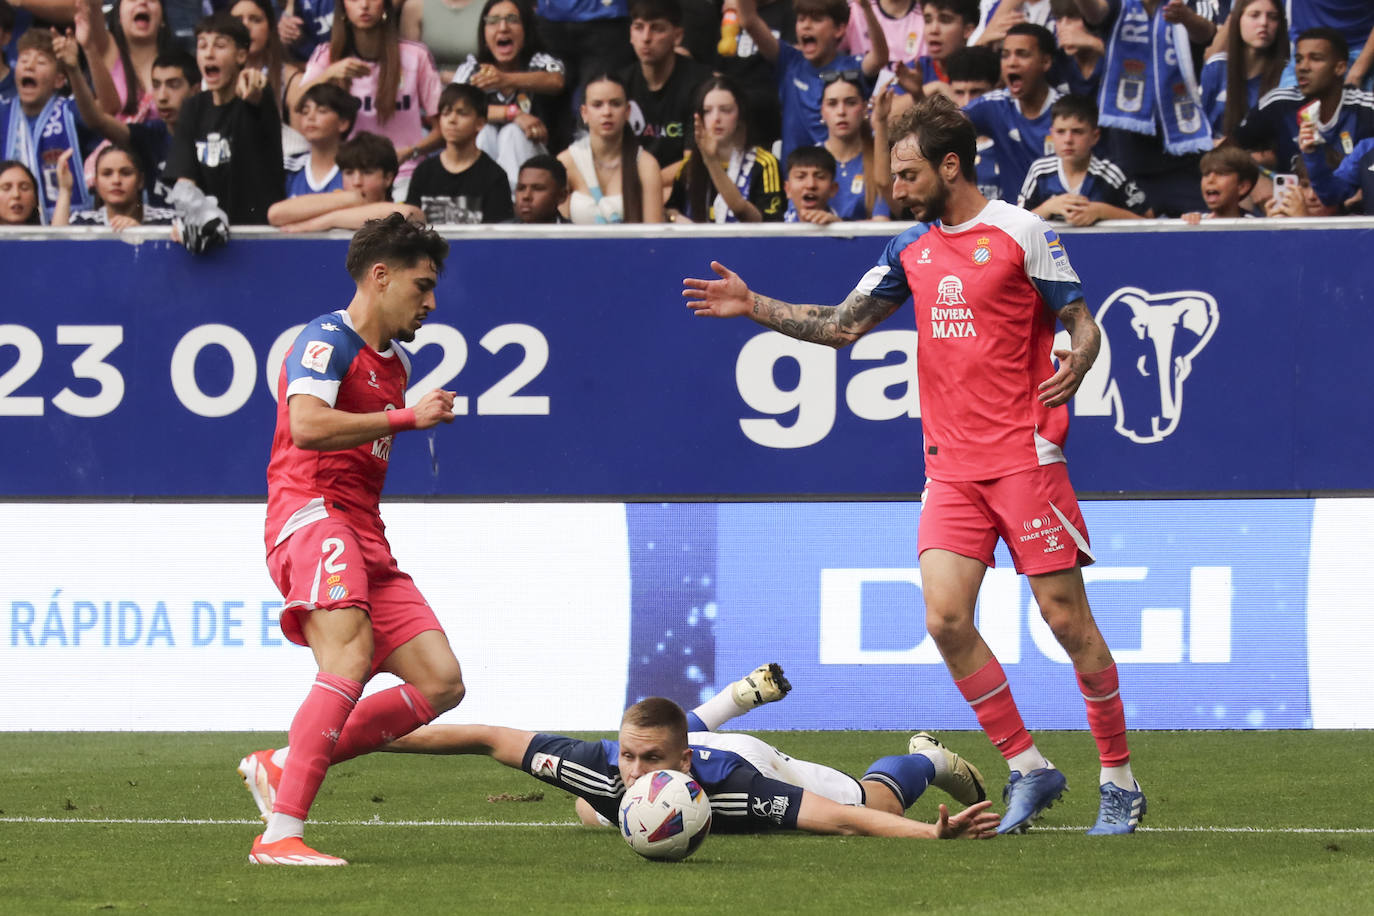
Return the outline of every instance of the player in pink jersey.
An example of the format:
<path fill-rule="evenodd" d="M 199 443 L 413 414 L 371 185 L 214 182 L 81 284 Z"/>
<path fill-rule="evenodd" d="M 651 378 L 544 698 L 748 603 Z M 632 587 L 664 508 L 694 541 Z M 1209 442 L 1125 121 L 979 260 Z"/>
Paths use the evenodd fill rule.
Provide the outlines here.
<path fill-rule="evenodd" d="M 860 338 L 912 297 L 918 332 L 918 370 L 927 480 L 918 530 L 927 627 L 963 695 L 1010 768 L 1001 833 L 1021 833 L 1063 793 L 1067 780 L 1040 752 L 1022 721 L 1001 666 L 975 627 L 975 600 L 998 538 L 1006 541 L 1018 570 L 1025 574 L 1045 620 L 1073 663 L 1102 765 L 1099 816 L 1091 834 L 1132 833 L 1145 811 L 1145 797 L 1132 773 L 1115 663 L 1091 613 L 1080 568 L 1094 561 L 1061 450 L 1067 431 L 1069 401 L 1096 357 L 1101 337 L 1058 236 L 1037 216 L 983 196 L 975 183 L 976 129 L 954 104 L 938 94 L 921 100 L 892 126 L 893 200 L 925 222 L 898 235 L 850 295 L 838 306 L 789 304 L 753 293 L 736 273 L 713 261 L 718 279 L 685 279 L 683 295 L 696 314 L 714 317 L 744 316 L 796 338 L 840 348 Z M 1056 318 L 1070 333 L 1071 349 L 1052 351 Z"/>
<path fill-rule="evenodd" d="M 268 469 L 267 559 L 269 570 L 285 600 L 280 623 L 287 638 L 312 649 L 320 671 L 290 727 L 290 755 L 283 768 L 266 829 L 253 843 L 250 863 L 286 865 L 345 865 L 345 860 L 320 853 L 303 844 L 304 821 L 329 765 L 372 751 L 456 706 L 465 694 L 460 667 L 432 609 L 392 557 L 377 508 L 395 433 L 454 421 L 454 393 L 438 389 L 425 393 L 411 408 L 404 407 L 410 364 L 398 341 L 409 341 L 435 306 L 434 288 L 449 247 L 434 230 L 396 214 L 366 223 L 351 239 L 346 265 L 358 288 L 347 308 L 318 317 L 302 330 L 285 357 L 280 377 L 277 422 Z M 238 767 L 251 791 L 270 764 L 270 751 L 247 755 Z M 360 700 L 363 686 L 377 671 L 388 671 L 405 683 Z"/>

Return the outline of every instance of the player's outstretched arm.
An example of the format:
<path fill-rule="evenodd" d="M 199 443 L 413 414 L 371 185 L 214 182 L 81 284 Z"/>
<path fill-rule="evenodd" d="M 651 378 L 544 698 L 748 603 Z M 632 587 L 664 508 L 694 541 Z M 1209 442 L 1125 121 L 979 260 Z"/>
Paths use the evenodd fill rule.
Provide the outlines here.
<path fill-rule="evenodd" d="M 988 838 L 995 835 L 1001 817 L 990 810 L 991 802 L 980 802 L 951 817 L 946 806 L 940 805 L 940 821 L 935 824 L 926 823 L 871 808 L 842 805 L 808 791 L 803 793 L 797 821 L 797 829 L 818 834 L 899 837 L 930 839 L 957 838 Z"/>
<path fill-rule="evenodd" d="M 838 349 L 854 342 L 894 312 L 901 303 L 853 291 L 841 304 L 834 306 L 792 304 L 751 292 L 740 276 L 714 260 L 710 266 L 720 279 L 685 278 L 683 294 L 688 306 L 699 316 L 716 317 L 747 316 L 759 324 L 800 340 L 827 345 Z"/>
<path fill-rule="evenodd" d="M 366 413 L 354 413 L 330 407 L 325 401 L 308 394 L 294 394 L 289 397 L 288 407 L 293 444 L 302 449 L 322 451 L 339 451 L 379 439 L 393 433 L 410 429 L 428 429 L 442 422 L 453 423 L 454 392 L 435 389 L 422 397 L 412 408 Z"/>
<path fill-rule="evenodd" d="M 1100 348 L 1101 336 L 1100 330 L 1083 300 L 1079 298 L 1059 310 L 1059 320 L 1070 333 L 1071 350 L 1055 350 L 1054 354 L 1060 361 L 1059 370 L 1039 386 L 1039 400 L 1049 407 L 1055 407 L 1068 402 L 1080 386 L 1084 377 L 1095 361 Z"/>
<path fill-rule="evenodd" d="M 483 755 L 491 757 L 504 765 L 519 769 L 534 733 L 505 727 L 480 725 L 425 725 L 380 749 L 388 752 L 439 755 Z"/>

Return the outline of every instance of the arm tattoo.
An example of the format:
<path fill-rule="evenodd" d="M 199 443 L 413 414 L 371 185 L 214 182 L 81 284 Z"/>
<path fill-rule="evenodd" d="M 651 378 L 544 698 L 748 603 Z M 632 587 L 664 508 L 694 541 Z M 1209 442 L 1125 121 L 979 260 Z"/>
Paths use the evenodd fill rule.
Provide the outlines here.
<path fill-rule="evenodd" d="M 1084 301 L 1080 299 L 1070 303 L 1061 309 L 1058 316 L 1060 321 L 1070 333 L 1071 347 L 1076 356 L 1082 361 L 1084 371 L 1094 363 L 1099 351 L 1101 342 L 1101 332 L 1093 317 L 1086 307 Z"/>
<path fill-rule="evenodd" d="M 805 305 L 788 303 L 753 293 L 753 308 L 751 316 L 758 323 L 800 340 L 831 346 L 838 349 L 852 343 L 894 312 L 902 303 L 858 293 L 854 290 L 839 306 Z"/>

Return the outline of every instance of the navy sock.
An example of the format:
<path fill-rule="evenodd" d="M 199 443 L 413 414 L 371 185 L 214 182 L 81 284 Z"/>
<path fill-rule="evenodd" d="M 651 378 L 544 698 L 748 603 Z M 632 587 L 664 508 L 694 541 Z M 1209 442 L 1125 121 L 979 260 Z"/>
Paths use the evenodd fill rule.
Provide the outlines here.
<path fill-rule="evenodd" d="M 689 711 L 686 713 L 688 732 L 710 731 L 701 718 L 693 711 Z"/>
<path fill-rule="evenodd" d="M 920 796 L 935 776 L 935 766 L 924 754 L 888 756 L 875 761 L 864 775 L 862 779 L 879 781 L 895 793 L 904 810 L 910 807 Z"/>

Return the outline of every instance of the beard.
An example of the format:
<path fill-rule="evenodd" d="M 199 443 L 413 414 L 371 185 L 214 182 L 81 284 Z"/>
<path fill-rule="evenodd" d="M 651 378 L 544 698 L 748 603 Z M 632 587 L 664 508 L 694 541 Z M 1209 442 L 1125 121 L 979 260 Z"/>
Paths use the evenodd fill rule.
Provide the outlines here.
<path fill-rule="evenodd" d="M 940 218 L 946 207 L 949 197 L 949 189 L 942 183 L 937 186 L 932 196 L 926 200 L 914 203 L 912 207 L 914 217 L 919 221 L 926 222 L 932 222 Z"/>

